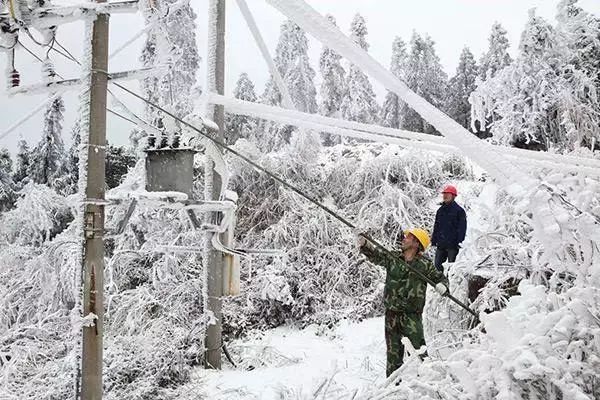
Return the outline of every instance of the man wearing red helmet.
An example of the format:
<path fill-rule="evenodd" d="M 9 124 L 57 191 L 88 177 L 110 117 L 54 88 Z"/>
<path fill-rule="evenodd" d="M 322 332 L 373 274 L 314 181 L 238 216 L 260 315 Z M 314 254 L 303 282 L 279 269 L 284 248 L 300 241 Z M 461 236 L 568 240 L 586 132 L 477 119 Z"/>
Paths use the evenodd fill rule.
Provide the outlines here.
<path fill-rule="evenodd" d="M 442 272 L 443 268 L 443 263 L 447 261 L 451 263 L 455 261 L 461 244 L 465 238 L 467 223 L 465 210 L 454 201 L 458 193 L 456 187 L 452 185 L 446 185 L 442 191 L 443 201 L 436 214 L 432 238 L 432 245 L 436 247 L 436 251 L 434 263 L 435 267 Z"/>

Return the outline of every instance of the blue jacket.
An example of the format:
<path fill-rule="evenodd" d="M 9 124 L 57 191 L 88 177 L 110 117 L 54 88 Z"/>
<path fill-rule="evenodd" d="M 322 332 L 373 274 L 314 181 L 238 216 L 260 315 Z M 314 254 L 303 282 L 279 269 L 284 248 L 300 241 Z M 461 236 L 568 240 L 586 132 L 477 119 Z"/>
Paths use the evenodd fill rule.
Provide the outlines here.
<path fill-rule="evenodd" d="M 434 228 L 431 242 L 434 246 L 442 248 L 458 248 L 460 243 L 464 240 L 467 226 L 466 214 L 464 209 L 453 200 L 450 204 L 443 203 L 436 213 Z"/>

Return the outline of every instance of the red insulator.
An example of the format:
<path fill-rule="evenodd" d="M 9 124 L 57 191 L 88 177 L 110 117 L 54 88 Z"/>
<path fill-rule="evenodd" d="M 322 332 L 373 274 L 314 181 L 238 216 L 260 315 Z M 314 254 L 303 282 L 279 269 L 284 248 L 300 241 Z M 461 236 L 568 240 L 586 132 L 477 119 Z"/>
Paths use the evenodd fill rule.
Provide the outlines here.
<path fill-rule="evenodd" d="M 9 74 L 9 87 L 12 88 L 18 87 L 20 84 L 20 76 L 19 72 L 15 69 L 13 69 Z"/>

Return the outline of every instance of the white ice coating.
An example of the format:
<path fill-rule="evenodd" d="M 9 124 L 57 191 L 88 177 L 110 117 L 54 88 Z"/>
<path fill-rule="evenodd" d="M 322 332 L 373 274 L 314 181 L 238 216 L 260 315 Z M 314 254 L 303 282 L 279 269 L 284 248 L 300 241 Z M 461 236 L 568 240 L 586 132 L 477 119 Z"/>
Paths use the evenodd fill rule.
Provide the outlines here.
<path fill-rule="evenodd" d="M 216 52 L 217 38 L 217 14 L 218 0 L 210 0 L 208 7 L 208 37 L 206 58 L 207 62 L 206 68 L 207 72 L 206 85 L 206 90 L 210 92 L 216 92 L 217 88 L 216 77 L 215 73 L 216 69 L 216 60 L 217 56 Z M 209 260 L 211 259 L 211 253 L 214 249 L 211 242 L 214 233 L 206 232 L 204 239 L 204 250 L 202 259 L 204 272 L 203 277 L 202 294 L 203 308 L 205 312 L 209 312 L 208 298 L 209 300 L 208 285 Z M 204 160 L 204 196 L 206 201 L 212 200 L 213 186 L 213 161 L 211 157 L 207 155 Z M 213 118 L 215 110 L 215 106 L 211 104 L 206 104 L 206 109 L 204 115 Z M 205 215 L 205 223 L 210 224 L 211 212 Z"/>
<path fill-rule="evenodd" d="M 349 121 L 291 110 L 278 107 L 231 98 L 208 92 L 207 97 L 209 102 L 225 106 L 229 112 L 272 121 L 311 130 L 365 140 L 401 145 L 407 147 L 456 154 L 463 154 L 460 149 L 452 145 L 444 138 L 426 134 Z M 600 168 L 587 167 L 574 162 L 569 158 L 563 158 L 558 155 L 552 155 L 553 158 L 539 157 L 544 153 L 525 150 L 521 153 L 513 152 L 505 152 L 506 156 L 519 165 L 534 168 L 547 168 L 564 172 L 579 173 L 591 176 L 600 176 Z M 590 161 L 590 165 L 597 160 L 572 157 L 580 161 Z M 511 149 L 499 146 L 497 151 L 503 151 Z"/>
<path fill-rule="evenodd" d="M 270 72 L 282 96 L 282 102 L 284 107 L 288 109 L 295 109 L 288 89 L 271 56 L 254 18 L 245 0 L 237 0 L 238 6 L 256 43 L 258 46 L 263 58 L 267 64 Z"/>
<path fill-rule="evenodd" d="M 535 183 L 530 177 L 526 176 L 511 163 L 498 153 L 488 144 L 474 137 L 470 132 L 411 90 L 401 81 L 349 38 L 305 2 L 301 0 L 267 0 L 267 2 L 279 10 L 303 29 L 340 54 L 384 85 L 385 88 L 395 93 L 447 138 L 467 156 L 481 166 L 504 187 L 518 193 L 517 186 L 528 187 Z"/>
<path fill-rule="evenodd" d="M 85 252 L 84 227 L 85 204 L 87 181 L 88 153 L 90 118 L 90 97 L 92 58 L 92 36 L 94 19 L 85 20 L 84 45 L 81 68 L 83 87 L 80 97 L 79 109 L 80 133 L 81 138 L 79 155 L 78 201 L 78 214 L 75 219 L 75 238 L 80 241 L 81 250 L 80 257 L 75 264 L 75 294 L 74 292 L 75 305 L 71 314 L 72 322 L 76 323 L 82 318 L 83 308 L 82 298 L 83 282 L 83 267 Z M 74 364 L 73 368 L 74 378 L 74 389 L 76 396 L 80 395 L 76 392 L 80 385 L 79 380 L 80 376 L 82 345 L 81 329 L 73 338 Z"/>

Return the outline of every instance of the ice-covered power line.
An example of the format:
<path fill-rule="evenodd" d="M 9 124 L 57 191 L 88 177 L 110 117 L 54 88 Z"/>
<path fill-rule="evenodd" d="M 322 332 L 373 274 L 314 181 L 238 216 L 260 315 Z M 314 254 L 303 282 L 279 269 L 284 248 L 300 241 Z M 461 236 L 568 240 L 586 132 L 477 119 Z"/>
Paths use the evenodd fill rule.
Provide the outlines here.
<path fill-rule="evenodd" d="M 396 94 L 422 117 L 446 137 L 467 156 L 479 164 L 496 180 L 509 191 L 516 193 L 522 188 L 532 186 L 535 182 L 531 177 L 524 174 L 505 158 L 499 154 L 488 144 L 476 138 L 467 130 L 410 89 L 407 85 L 395 76 L 324 17 L 302 0 L 267 0 L 267 2 L 280 11 L 307 32 L 360 68 L 382 84 L 387 89 Z"/>
<path fill-rule="evenodd" d="M 295 109 L 291 97 L 291 96 L 285 83 L 270 54 L 262 35 L 261 34 L 254 18 L 245 0 L 237 0 L 237 4 L 258 47 L 264 59 L 267 64 L 274 81 L 282 96 L 282 103 L 285 108 L 290 109 Z"/>
<path fill-rule="evenodd" d="M 263 173 L 267 175 L 283 186 L 299 195 L 351 229 L 356 229 L 356 226 L 347 219 L 318 200 L 297 187 L 238 151 L 234 149 L 188 122 L 178 117 L 172 113 L 133 91 L 115 82 L 115 85 L 124 91 L 141 100 L 196 132 L 201 136 L 220 148 L 229 152 Z M 365 233 L 362 235 L 375 246 L 393 258 L 397 257 L 396 255 L 369 234 Z M 478 319 L 478 314 L 460 300 L 447 292 L 445 296 Z M 420 271 L 409 264 L 403 264 L 410 270 L 421 279 L 435 287 L 435 283 Z"/>
<path fill-rule="evenodd" d="M 212 93 L 207 93 L 208 102 L 225 106 L 228 112 L 259 118 L 307 129 L 371 141 L 401 145 L 401 146 L 445 153 L 462 154 L 460 149 L 450 144 L 444 138 L 426 134 L 349 121 L 291 110 L 227 97 Z M 600 176 L 600 168 L 589 167 L 555 155 L 550 159 L 542 157 L 543 153 L 524 150 L 520 153 L 507 151 L 512 148 L 498 146 L 498 151 L 502 152 L 513 161 L 520 165 L 524 165 L 528 167 L 553 169 L 571 173 L 580 173 L 595 176 Z"/>
<path fill-rule="evenodd" d="M 0 135 L 0 140 L 5 138 L 43 109 L 48 104 L 55 100 L 62 93 L 57 93 L 50 96 L 29 112 L 16 121 L 3 132 Z M 133 36 L 112 52 L 109 56 L 109 60 L 112 59 L 132 44 L 142 35 L 150 29 L 152 25 L 148 25 Z M 177 10 L 189 2 L 185 0 L 182 0 L 170 5 L 165 13 L 151 22 L 158 23 L 164 19 L 168 14 Z M 130 12 L 130 5 L 138 3 L 136 2 L 125 1 L 127 2 L 117 3 L 122 7 L 124 12 Z M 66 11 L 62 12 L 71 13 L 74 9 L 74 7 L 66 7 Z M 79 62 L 71 56 L 66 58 L 68 59 L 79 64 Z M 89 4 L 97 9 L 99 5 L 92 3 Z M 18 42 L 18 39 L 15 39 L 15 46 Z M 59 43 L 59 47 L 64 47 Z"/>
<path fill-rule="evenodd" d="M 7 90 L 9 95 L 24 94 L 34 94 L 70 90 L 75 87 L 84 85 L 86 79 L 77 78 L 58 81 L 45 82 L 26 86 L 21 86 Z M 135 80 L 161 74 L 163 73 L 166 67 L 157 66 L 157 67 L 137 69 L 135 70 L 121 71 L 109 74 L 109 80 L 111 81 Z"/>

